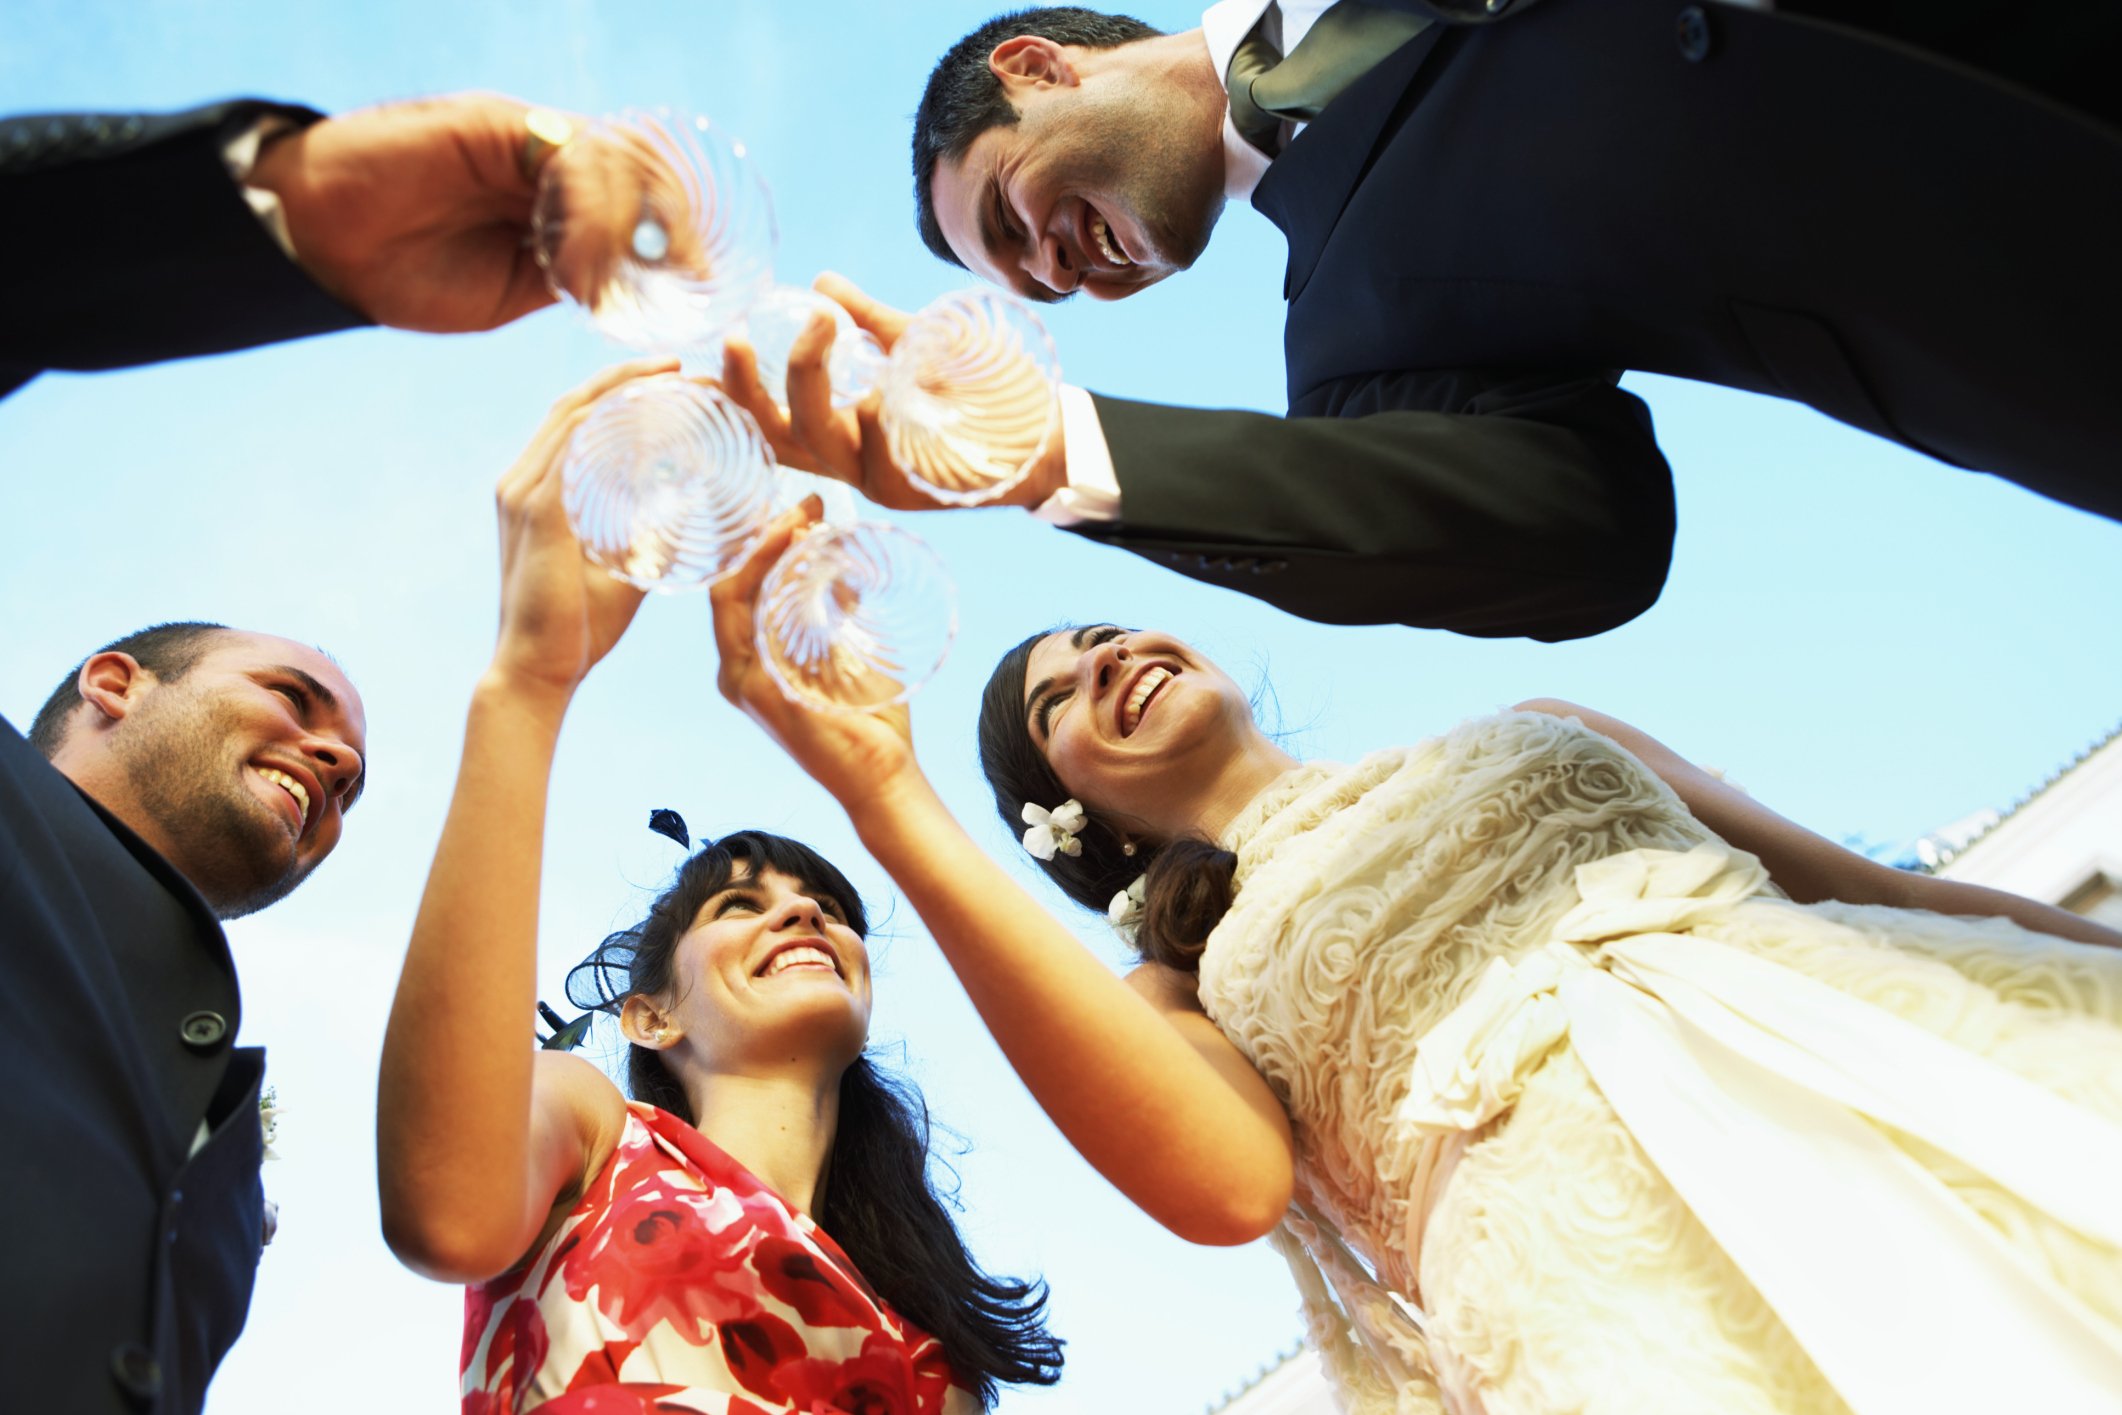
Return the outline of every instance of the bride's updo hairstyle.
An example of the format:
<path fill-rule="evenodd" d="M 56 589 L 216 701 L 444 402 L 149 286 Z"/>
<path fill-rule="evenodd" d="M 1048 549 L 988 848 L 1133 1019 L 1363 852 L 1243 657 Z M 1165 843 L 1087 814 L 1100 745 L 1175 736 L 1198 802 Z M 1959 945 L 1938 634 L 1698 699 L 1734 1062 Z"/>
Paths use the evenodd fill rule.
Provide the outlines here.
<path fill-rule="evenodd" d="M 838 1123 L 826 1169 L 831 1179 L 816 1218 L 890 1307 L 939 1340 L 958 1379 L 991 1409 L 1000 1384 L 1055 1384 L 1061 1375 L 1061 1343 L 1044 1329 L 1045 1284 L 988 1275 L 973 1261 L 929 1170 L 930 1116 L 916 1088 L 875 1065 L 865 1053 L 841 1074 Z M 677 984 L 676 951 L 706 903 L 731 885 L 769 871 L 795 879 L 807 893 L 837 902 L 849 927 L 867 939 L 868 922 L 859 894 L 836 867 L 801 842 L 759 831 L 740 831 L 701 845 L 636 926 L 610 935 L 568 975 L 567 996 L 575 1005 L 617 1016 L 630 995 L 668 996 Z M 697 1122 L 684 1089 L 655 1049 L 629 1044 L 626 1071 L 627 1093 L 693 1124 Z"/>
<path fill-rule="evenodd" d="M 1087 908 L 1104 915 L 1114 895 L 1144 878 L 1144 908 L 1134 945 L 1140 957 L 1192 974 L 1209 935 L 1233 901 L 1236 855 L 1202 838 L 1181 838 L 1158 844 L 1138 840 L 1135 855 L 1123 854 L 1122 823 L 1084 804 L 1090 821 L 1076 838 L 1083 845 L 1080 855 L 1056 854 L 1038 865 L 1067 896 Z M 1070 626 L 1033 635 L 1008 651 L 996 665 L 983 694 L 977 732 L 981 766 L 994 794 L 996 809 L 1014 835 L 1023 830 L 1022 810 L 1027 802 L 1052 810 L 1071 797 L 1031 735 L 1026 704 L 1029 659 L 1036 646 L 1055 634 L 1081 634 L 1096 626 Z"/>

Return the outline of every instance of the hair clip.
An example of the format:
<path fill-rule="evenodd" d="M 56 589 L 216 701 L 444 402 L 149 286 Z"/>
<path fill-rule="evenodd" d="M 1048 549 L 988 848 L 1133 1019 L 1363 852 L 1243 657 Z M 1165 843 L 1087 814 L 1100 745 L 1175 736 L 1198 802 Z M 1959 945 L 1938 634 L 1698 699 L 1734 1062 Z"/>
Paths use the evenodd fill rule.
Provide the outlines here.
<path fill-rule="evenodd" d="M 1107 907 L 1107 921 L 1114 932 L 1131 945 L 1136 944 L 1138 932 L 1145 914 L 1146 892 L 1146 874 L 1137 877 L 1127 888 L 1115 894 Z"/>
<path fill-rule="evenodd" d="M 1071 799 L 1051 811 L 1029 802 L 1024 805 L 1021 816 L 1029 827 L 1022 838 L 1023 848 L 1041 862 L 1051 860 L 1057 852 L 1074 857 L 1082 853 L 1082 842 L 1076 837 L 1088 820 L 1085 811 L 1078 801 Z"/>
<path fill-rule="evenodd" d="M 540 1042 L 541 1049 L 550 1050 L 572 1051 L 582 1044 L 596 1015 L 595 1011 L 587 1012 L 570 1023 L 563 1023 L 561 1017 L 548 1005 L 541 1000 L 537 1005 L 537 1011 L 547 1024 L 554 1029 L 553 1034 Z"/>
<path fill-rule="evenodd" d="M 649 829 L 671 839 L 684 848 L 690 849 L 689 831 L 679 812 L 666 808 L 652 810 L 649 820 Z"/>

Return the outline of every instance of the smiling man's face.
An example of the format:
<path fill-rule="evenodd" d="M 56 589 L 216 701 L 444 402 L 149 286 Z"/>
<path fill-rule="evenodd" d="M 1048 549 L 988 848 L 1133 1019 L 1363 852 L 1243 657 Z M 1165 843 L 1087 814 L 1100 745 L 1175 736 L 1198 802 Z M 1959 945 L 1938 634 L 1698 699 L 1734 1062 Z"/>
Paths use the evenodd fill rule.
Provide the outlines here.
<path fill-rule="evenodd" d="M 187 876 L 223 919 L 251 913 L 287 895 L 337 846 L 344 816 L 365 785 L 365 718 L 361 698 L 335 662 L 314 648 L 271 636 L 221 630 L 199 660 L 173 683 L 160 683 L 143 670 L 111 666 L 125 655 L 105 653 L 88 660 L 84 675 L 107 706 L 105 711 L 79 710 L 54 763 L 133 828 Z"/>
<path fill-rule="evenodd" d="M 1039 79 L 1003 76 L 1020 121 L 981 133 L 960 160 L 938 162 L 930 188 L 937 221 L 954 254 L 976 275 L 1027 298 L 1047 302 L 1082 291 L 1097 299 L 1120 299 L 1191 265 L 1204 250 L 1223 203 L 1224 174 L 1219 122 L 1206 124 L 1203 107 L 1180 88 L 1110 58 L 1127 51 L 1067 51 L 1080 62 Z"/>

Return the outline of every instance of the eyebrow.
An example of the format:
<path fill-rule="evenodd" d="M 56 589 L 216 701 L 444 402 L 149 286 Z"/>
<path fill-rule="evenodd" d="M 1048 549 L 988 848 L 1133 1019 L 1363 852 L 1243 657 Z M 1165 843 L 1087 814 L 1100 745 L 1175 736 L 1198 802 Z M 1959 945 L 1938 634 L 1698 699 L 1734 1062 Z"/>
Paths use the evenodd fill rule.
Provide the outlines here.
<path fill-rule="evenodd" d="M 318 699 L 325 708 L 336 711 L 340 706 L 335 694 L 311 674 L 293 665 L 278 664 L 268 666 L 266 671 L 286 675 L 299 681 L 305 689 Z"/>
<path fill-rule="evenodd" d="M 293 665 L 277 664 L 267 666 L 264 671 L 288 676 L 296 680 L 329 711 L 339 711 L 340 704 L 335 694 L 312 674 Z M 356 751 L 362 763 L 362 770 L 348 788 L 340 803 L 342 814 L 350 809 L 357 803 L 364 791 L 370 768 L 370 756 L 365 743 Z"/>
<path fill-rule="evenodd" d="M 1040 716 L 1041 701 L 1057 681 L 1052 675 L 1040 680 L 1027 695 L 1026 709 L 1028 729 L 1035 729 L 1034 735 L 1043 735 L 1044 724 Z M 1079 652 L 1086 648 L 1088 639 L 1108 629 L 1120 632 L 1117 625 L 1099 624 L 1082 627 L 1072 632 L 1069 637 L 1071 643 Z"/>

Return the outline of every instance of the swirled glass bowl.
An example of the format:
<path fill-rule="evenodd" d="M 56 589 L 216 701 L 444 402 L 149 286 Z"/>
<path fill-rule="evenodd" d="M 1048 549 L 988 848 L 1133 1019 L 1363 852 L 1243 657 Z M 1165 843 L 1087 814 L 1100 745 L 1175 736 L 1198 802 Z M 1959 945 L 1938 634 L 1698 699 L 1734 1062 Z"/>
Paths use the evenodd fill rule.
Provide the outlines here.
<path fill-rule="evenodd" d="M 895 343 L 883 375 L 880 415 L 890 454 L 912 481 L 946 504 L 969 505 L 994 500 L 1021 482 L 1058 433 L 1060 368 L 1055 347 L 1042 322 L 1020 300 L 992 290 L 967 290 L 945 295 L 920 311 Z"/>
<path fill-rule="evenodd" d="M 544 165 L 533 213 L 531 247 L 555 294 L 578 303 L 600 331 L 617 343 L 649 351 L 674 352 L 714 345 L 770 285 L 777 238 L 770 193 L 740 144 L 706 119 L 669 109 L 629 110 L 591 124 L 552 154 Z"/>
<path fill-rule="evenodd" d="M 916 537 L 884 522 L 818 528 L 792 544 L 766 578 L 756 603 L 755 640 L 760 656 L 777 685 L 791 700 L 817 710 L 876 711 L 904 702 L 932 676 L 946 656 L 957 627 L 956 590 L 939 556 Z"/>
<path fill-rule="evenodd" d="M 569 443 L 562 468 L 564 508 L 587 556 L 616 576 L 644 589 L 671 592 L 698 588 L 728 574 L 785 494 L 773 456 L 751 415 L 719 392 L 672 373 L 633 380 L 598 400 Z"/>
<path fill-rule="evenodd" d="M 858 327 L 845 308 L 820 293 L 796 287 L 776 285 L 765 292 L 747 310 L 743 332 L 754 348 L 760 382 L 771 397 L 782 406 L 787 406 L 786 375 L 790 350 L 815 313 L 823 310 L 835 320 L 835 335 L 827 360 L 834 407 L 847 407 L 859 401 L 880 383 L 887 358 L 875 337 Z"/>

